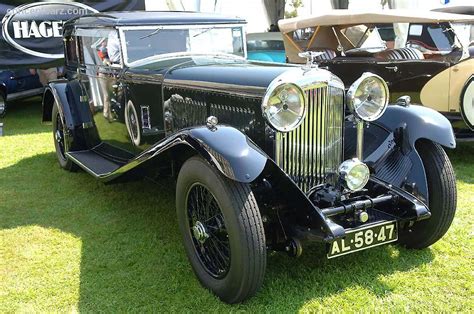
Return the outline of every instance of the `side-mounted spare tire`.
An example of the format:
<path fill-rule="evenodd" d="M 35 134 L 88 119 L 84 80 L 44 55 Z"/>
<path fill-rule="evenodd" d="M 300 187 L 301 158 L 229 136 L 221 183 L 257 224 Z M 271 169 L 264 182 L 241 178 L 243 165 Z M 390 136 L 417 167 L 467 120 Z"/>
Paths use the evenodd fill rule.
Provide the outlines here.
<path fill-rule="evenodd" d="M 400 238 L 399 242 L 409 248 L 413 248 L 420 249 L 428 247 L 438 241 L 448 230 L 454 218 L 456 209 L 456 181 L 454 171 L 450 161 L 444 150 L 440 145 L 427 140 L 417 142 L 416 147 L 424 166 L 426 174 L 428 186 L 429 200 L 428 204 L 431 214 L 429 219 L 417 222 L 412 226 L 407 229 L 400 231 Z"/>
<path fill-rule="evenodd" d="M 223 176 L 204 159 L 197 157 L 192 157 L 184 163 L 178 175 L 176 195 L 177 218 L 182 235 L 186 253 L 196 275 L 203 286 L 209 289 L 222 300 L 228 303 L 235 303 L 240 302 L 254 295 L 261 285 L 263 281 L 266 265 L 266 247 L 264 230 L 258 206 L 249 185 L 233 181 Z"/>

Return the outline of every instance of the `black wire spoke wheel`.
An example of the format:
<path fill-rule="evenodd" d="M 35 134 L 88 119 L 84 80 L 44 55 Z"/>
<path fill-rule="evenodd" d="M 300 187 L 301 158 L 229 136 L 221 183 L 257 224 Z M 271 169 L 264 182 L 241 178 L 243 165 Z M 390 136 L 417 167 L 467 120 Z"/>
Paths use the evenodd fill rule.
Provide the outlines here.
<path fill-rule="evenodd" d="M 58 104 L 54 103 L 52 113 L 53 135 L 55 149 L 58 161 L 61 167 L 64 169 L 72 172 L 77 170 L 78 166 L 71 161 L 66 154 L 71 146 L 68 146 L 71 142 L 64 123 L 64 119 L 60 112 L 59 113 Z"/>
<path fill-rule="evenodd" d="M 254 195 L 249 184 L 234 181 L 226 177 L 205 159 L 195 156 L 185 161 L 181 167 L 178 175 L 176 187 L 176 208 L 178 224 L 182 234 L 184 248 L 193 270 L 202 285 L 210 290 L 222 300 L 228 303 L 236 303 L 247 299 L 256 293 L 263 281 L 266 263 L 266 254 L 265 233 L 258 206 Z"/>
<path fill-rule="evenodd" d="M 58 152 L 64 160 L 65 158 L 66 160 L 65 151 L 65 146 L 64 129 L 64 125 L 60 114 L 58 112 L 56 115 L 56 126 L 54 132 L 54 138 L 58 147 Z"/>
<path fill-rule="evenodd" d="M 196 183 L 190 189 L 187 200 L 187 208 L 188 220 L 195 250 L 201 262 L 209 274 L 215 278 L 219 279 L 224 277 L 227 273 L 230 267 L 230 248 L 228 235 L 220 208 L 215 198 L 209 190 L 203 184 Z"/>

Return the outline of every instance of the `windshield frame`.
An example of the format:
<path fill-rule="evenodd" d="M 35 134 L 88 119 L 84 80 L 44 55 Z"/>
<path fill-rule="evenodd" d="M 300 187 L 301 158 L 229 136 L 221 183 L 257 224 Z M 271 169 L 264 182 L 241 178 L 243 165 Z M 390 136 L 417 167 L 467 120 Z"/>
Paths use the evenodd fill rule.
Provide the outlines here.
<path fill-rule="evenodd" d="M 201 24 L 171 25 L 162 25 L 158 24 L 154 25 L 138 26 L 123 26 L 118 28 L 120 35 L 120 40 L 122 49 L 123 59 L 124 64 L 128 67 L 135 62 L 140 61 L 138 60 L 130 62 L 128 60 L 128 52 L 126 42 L 126 38 L 125 31 L 136 30 L 150 30 L 150 33 L 154 31 L 159 28 L 163 30 L 168 29 L 198 29 L 233 28 L 238 27 L 241 29 L 242 39 L 243 52 L 243 56 L 234 55 L 237 58 L 247 58 L 246 33 L 245 28 L 245 24 L 241 23 L 235 23 L 229 24 L 224 23 L 220 24 Z M 183 52 L 175 52 L 173 53 L 168 53 L 160 55 L 155 55 L 153 59 L 158 61 L 164 59 L 170 59 L 170 56 L 176 55 L 176 57 L 182 56 Z M 213 53 L 209 52 L 209 55 L 212 56 L 218 55 L 220 53 Z M 194 54 L 191 52 L 187 52 L 191 55 Z M 196 54 L 197 55 L 203 55 L 201 54 Z"/>

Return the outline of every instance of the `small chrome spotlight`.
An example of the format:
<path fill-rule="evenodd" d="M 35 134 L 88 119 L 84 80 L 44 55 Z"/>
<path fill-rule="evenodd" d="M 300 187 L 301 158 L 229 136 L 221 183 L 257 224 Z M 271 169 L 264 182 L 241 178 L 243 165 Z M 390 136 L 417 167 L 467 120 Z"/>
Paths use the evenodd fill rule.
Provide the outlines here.
<path fill-rule="evenodd" d="M 339 173 L 341 178 L 345 184 L 344 184 L 349 190 L 353 191 L 357 191 L 362 189 L 367 183 L 369 179 L 370 172 L 366 164 L 362 162 L 357 158 L 353 158 L 345 161 L 339 166 Z"/>

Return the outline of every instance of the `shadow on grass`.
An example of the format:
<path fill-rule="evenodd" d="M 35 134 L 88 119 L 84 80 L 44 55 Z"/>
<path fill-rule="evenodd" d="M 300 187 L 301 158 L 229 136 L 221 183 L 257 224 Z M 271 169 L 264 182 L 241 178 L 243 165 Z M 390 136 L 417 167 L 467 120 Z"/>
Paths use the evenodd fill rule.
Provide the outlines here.
<path fill-rule="evenodd" d="M 52 127 L 41 123 L 42 105 L 42 101 L 40 96 L 30 98 L 9 102 L 5 117 L 0 118 L 0 122 L 3 123 L 3 136 L 7 136 L 36 133 L 49 132 Z"/>
<path fill-rule="evenodd" d="M 191 269 L 182 247 L 174 210 L 174 181 L 165 179 L 158 185 L 143 181 L 124 184 L 104 185 L 83 172 L 69 173 L 59 169 L 53 152 L 22 160 L 8 168 L 0 169 L 0 187 L 4 200 L 0 205 L 0 227 L 5 229 L 28 225 L 38 225 L 49 228 L 55 228 L 81 238 L 82 254 L 80 264 L 79 311 L 163 310 L 172 311 L 212 310 L 293 311 L 300 309 L 305 303 L 315 299 L 323 300 L 352 287 L 361 286 L 380 298 L 391 292 L 392 287 L 386 285 L 381 277 L 400 271 L 407 271 L 431 261 L 433 256 L 430 250 L 410 251 L 394 246 L 385 246 L 332 260 L 325 260 L 324 247 L 316 245 L 305 251 L 301 259 L 296 260 L 281 254 L 270 254 L 265 282 L 260 292 L 245 304 L 230 306 L 224 304 L 200 286 Z"/>

